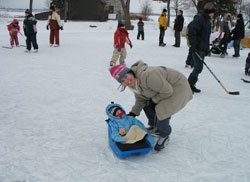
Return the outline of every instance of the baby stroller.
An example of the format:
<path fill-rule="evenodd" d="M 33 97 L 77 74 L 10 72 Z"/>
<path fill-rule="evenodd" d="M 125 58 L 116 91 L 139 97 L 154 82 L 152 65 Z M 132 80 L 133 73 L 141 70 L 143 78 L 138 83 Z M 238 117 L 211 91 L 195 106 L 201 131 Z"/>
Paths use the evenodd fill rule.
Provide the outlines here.
<path fill-rule="evenodd" d="M 224 32 L 215 32 L 211 34 L 210 39 L 210 43 L 211 47 L 210 52 L 214 54 L 221 55 L 222 53 L 223 46 L 222 48 L 223 42 Z"/>

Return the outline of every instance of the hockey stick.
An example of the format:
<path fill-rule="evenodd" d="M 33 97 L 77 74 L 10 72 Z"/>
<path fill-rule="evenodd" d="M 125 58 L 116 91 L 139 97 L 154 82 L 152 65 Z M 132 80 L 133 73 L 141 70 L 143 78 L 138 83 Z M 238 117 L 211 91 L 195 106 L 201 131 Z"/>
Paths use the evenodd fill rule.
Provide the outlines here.
<path fill-rule="evenodd" d="M 208 66 L 205 62 L 196 51 L 195 54 L 200 60 L 200 61 L 204 62 L 203 63 L 209 71 L 214 77 L 221 86 L 226 92 L 227 93 L 231 95 L 238 95 L 241 93 L 239 91 L 231 92 L 228 91 L 223 85 L 220 81 Z"/>
<path fill-rule="evenodd" d="M 246 83 L 250 83 L 250 81 L 242 78 L 241 80 Z"/>
<path fill-rule="evenodd" d="M 24 36 L 21 32 L 19 32 L 20 34 L 23 38 L 26 43 L 26 40 Z"/>

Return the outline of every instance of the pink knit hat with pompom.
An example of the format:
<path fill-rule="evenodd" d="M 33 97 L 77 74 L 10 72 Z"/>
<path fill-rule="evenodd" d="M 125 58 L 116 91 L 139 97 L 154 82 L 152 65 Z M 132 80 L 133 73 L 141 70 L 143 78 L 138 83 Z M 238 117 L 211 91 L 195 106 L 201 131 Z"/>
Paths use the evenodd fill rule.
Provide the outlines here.
<path fill-rule="evenodd" d="M 119 65 L 117 65 L 111 68 L 110 71 L 110 72 L 112 76 L 113 77 L 114 77 L 120 84 L 122 79 L 131 69 L 121 64 Z"/>

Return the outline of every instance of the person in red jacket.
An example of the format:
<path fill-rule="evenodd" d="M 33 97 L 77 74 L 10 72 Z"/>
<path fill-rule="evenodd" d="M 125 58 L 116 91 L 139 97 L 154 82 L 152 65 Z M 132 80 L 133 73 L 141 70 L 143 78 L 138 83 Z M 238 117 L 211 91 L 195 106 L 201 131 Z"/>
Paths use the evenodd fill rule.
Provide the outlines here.
<path fill-rule="evenodd" d="M 17 19 L 14 19 L 12 23 L 8 25 L 8 29 L 10 36 L 10 43 L 12 48 L 14 45 L 14 41 L 15 43 L 18 48 L 19 44 L 18 37 L 18 33 L 20 33 L 20 26 L 18 25 L 19 23 Z"/>
<path fill-rule="evenodd" d="M 59 45 L 59 29 L 63 30 L 59 13 L 55 11 L 55 7 L 53 6 L 51 6 L 50 9 L 48 20 L 47 29 L 48 31 L 50 27 L 50 46 L 53 46 L 54 42 L 55 39 L 55 47 L 58 47 Z"/>
<path fill-rule="evenodd" d="M 125 64 L 125 59 L 127 55 L 126 49 L 125 46 L 125 41 L 128 45 L 129 43 L 130 48 L 132 48 L 132 43 L 130 39 L 129 40 L 129 35 L 127 30 L 125 28 L 124 22 L 120 21 L 118 23 L 118 28 L 115 33 L 114 36 L 114 48 L 113 55 L 111 59 L 110 64 L 111 67 L 115 66 L 118 59 L 120 57 L 119 61 L 121 65 L 122 64 Z"/>

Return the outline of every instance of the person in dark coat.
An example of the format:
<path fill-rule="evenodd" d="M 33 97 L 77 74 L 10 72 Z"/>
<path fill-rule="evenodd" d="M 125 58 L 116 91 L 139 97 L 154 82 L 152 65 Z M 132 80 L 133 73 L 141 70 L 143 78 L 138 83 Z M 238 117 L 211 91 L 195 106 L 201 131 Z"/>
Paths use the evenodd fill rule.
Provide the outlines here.
<path fill-rule="evenodd" d="M 138 27 L 138 31 L 137 38 L 139 41 L 141 35 L 142 40 L 144 40 L 144 21 L 143 23 L 141 16 L 139 19 L 139 22 L 137 23 Z"/>
<path fill-rule="evenodd" d="M 222 51 L 221 56 L 223 58 L 228 54 L 227 51 L 228 44 L 230 41 L 231 24 L 232 23 L 231 16 L 228 12 L 224 17 L 224 19 L 221 27 L 221 31 L 224 32 L 224 36 L 223 37 L 220 44 L 221 50 Z"/>
<path fill-rule="evenodd" d="M 179 10 L 177 14 L 177 16 L 175 20 L 174 28 L 175 32 L 175 44 L 172 46 L 176 47 L 180 47 L 181 37 L 181 32 L 183 28 L 184 20 L 183 15 L 183 11 L 181 10 Z"/>
<path fill-rule="evenodd" d="M 234 49 L 235 55 L 234 53 L 233 57 L 240 57 L 240 43 L 241 39 L 243 39 L 245 35 L 244 24 L 244 22 L 242 14 L 238 14 L 237 16 L 237 20 L 235 28 L 232 30 L 231 34 L 230 34 L 232 38 L 234 41 Z"/>
<path fill-rule="evenodd" d="M 248 54 L 247 60 L 246 58 L 245 69 L 245 74 L 246 76 L 250 76 L 250 51 Z"/>
<path fill-rule="evenodd" d="M 205 56 L 209 54 L 209 46 L 211 30 L 211 17 L 213 17 L 215 12 L 215 7 L 212 2 L 209 2 L 205 4 L 203 13 L 196 15 L 191 23 L 189 23 L 188 28 L 188 36 L 190 47 L 192 51 L 192 60 L 194 65 L 194 69 L 193 70 L 189 76 L 188 80 L 191 88 L 193 92 L 199 93 L 201 90 L 196 88 L 195 85 L 198 79 L 198 75 L 202 72 L 203 68 L 203 61 L 205 57 Z"/>
<path fill-rule="evenodd" d="M 31 48 L 31 43 L 34 49 L 34 52 L 38 52 L 38 46 L 36 38 L 37 33 L 37 29 L 36 27 L 37 21 L 29 9 L 26 9 L 25 12 L 25 16 L 23 24 L 24 33 L 27 38 L 26 41 L 26 52 L 30 52 Z"/>

